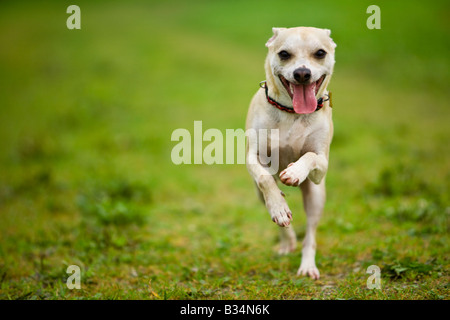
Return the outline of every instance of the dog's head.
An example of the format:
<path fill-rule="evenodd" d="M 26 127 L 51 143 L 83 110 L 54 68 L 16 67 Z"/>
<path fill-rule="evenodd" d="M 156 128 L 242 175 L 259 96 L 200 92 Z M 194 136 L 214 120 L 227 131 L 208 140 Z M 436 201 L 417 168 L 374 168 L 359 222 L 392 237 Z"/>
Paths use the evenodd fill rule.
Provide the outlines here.
<path fill-rule="evenodd" d="M 330 30 L 310 27 L 298 27 L 296 28 L 273 28 L 273 36 L 267 41 L 266 45 L 269 51 L 266 61 L 266 73 L 268 85 L 273 87 L 274 92 L 282 101 L 286 101 L 290 100 L 296 113 L 305 114 L 316 111 L 317 99 L 321 97 L 326 89 L 332 73 L 335 61 L 334 57 L 334 53 L 336 45 L 330 37 Z"/>

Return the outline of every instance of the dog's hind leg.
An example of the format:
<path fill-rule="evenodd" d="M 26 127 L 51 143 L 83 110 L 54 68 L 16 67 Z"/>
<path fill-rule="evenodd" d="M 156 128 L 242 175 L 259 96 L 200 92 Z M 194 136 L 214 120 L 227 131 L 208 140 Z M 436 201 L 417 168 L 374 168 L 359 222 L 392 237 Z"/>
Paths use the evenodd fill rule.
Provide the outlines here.
<path fill-rule="evenodd" d="M 287 226 L 289 227 L 280 228 L 280 244 L 278 252 L 280 255 L 284 255 L 289 253 L 295 251 L 297 242 L 296 235 L 292 225 Z"/>
<path fill-rule="evenodd" d="M 300 267 L 298 270 L 297 275 L 307 275 L 314 279 L 319 279 L 320 275 L 315 263 L 316 243 L 316 229 L 324 207 L 326 194 L 325 189 L 325 178 L 318 184 L 314 183 L 307 178 L 300 186 L 302 191 L 303 197 L 304 207 L 307 217 L 307 224 L 305 237 L 303 241 L 302 256 Z"/>

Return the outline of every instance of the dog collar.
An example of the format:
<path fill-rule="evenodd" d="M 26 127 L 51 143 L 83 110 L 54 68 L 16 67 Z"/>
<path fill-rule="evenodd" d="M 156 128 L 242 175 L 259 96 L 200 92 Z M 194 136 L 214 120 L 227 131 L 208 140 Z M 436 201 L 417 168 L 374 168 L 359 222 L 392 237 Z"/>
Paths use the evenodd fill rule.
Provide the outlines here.
<path fill-rule="evenodd" d="M 294 109 L 292 107 L 288 107 L 283 105 L 279 103 L 275 100 L 270 97 L 268 93 L 268 89 L 266 81 L 261 81 L 260 83 L 260 87 L 265 89 L 265 93 L 267 101 L 272 105 L 279 109 L 280 110 L 290 113 L 295 113 Z M 317 100 L 317 106 L 315 112 L 323 108 L 323 102 L 328 101 L 330 101 L 330 107 L 332 107 L 331 100 L 331 92 L 328 93 L 330 94 L 324 94 L 327 96 L 327 100 L 322 97 Z"/>

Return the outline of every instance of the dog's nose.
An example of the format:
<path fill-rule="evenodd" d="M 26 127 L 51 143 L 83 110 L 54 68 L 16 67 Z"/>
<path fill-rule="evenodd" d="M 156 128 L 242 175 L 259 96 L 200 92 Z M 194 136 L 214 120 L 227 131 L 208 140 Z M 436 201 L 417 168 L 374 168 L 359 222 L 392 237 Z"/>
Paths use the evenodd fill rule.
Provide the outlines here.
<path fill-rule="evenodd" d="M 304 84 L 305 83 L 309 81 L 311 77 L 311 70 L 307 68 L 303 68 L 303 67 L 295 70 L 293 74 L 295 79 L 296 80 L 300 83 Z"/>

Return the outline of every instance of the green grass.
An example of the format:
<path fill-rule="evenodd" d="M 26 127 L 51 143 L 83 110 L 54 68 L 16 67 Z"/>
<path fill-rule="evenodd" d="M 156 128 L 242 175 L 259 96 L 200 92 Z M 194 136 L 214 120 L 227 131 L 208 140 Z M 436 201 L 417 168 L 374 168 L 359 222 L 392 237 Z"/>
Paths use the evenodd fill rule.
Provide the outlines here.
<path fill-rule="evenodd" d="M 446 83 L 450 82 L 448 2 L 380 1 L 382 30 L 367 30 L 365 10 L 372 2 L 275 2 L 261 1 L 80 2 L 83 29 L 76 31 L 66 29 L 66 4 L 57 2 L 0 4 L 0 227 L 0 299 L 449 299 L 450 153 L 448 138 L 450 133 Z M 276 253 L 278 231 L 255 193 L 253 183 L 244 165 L 173 165 L 170 158 L 173 129 L 185 128 L 192 132 L 194 120 L 203 120 L 203 130 L 214 127 L 221 130 L 243 128 L 248 104 L 264 75 L 265 42 L 271 35 L 271 27 L 306 25 L 330 28 L 337 47 L 335 73 L 329 87 L 333 94 L 335 132 L 327 178 L 328 198 L 319 229 L 317 262 L 322 278 L 318 281 L 296 276 L 302 250 L 281 258 Z M 298 190 L 282 186 L 294 215 L 294 226 L 300 240 L 305 232 L 305 219 Z M 67 266 L 74 264 L 81 266 L 81 291 L 66 288 Z M 372 264 L 381 267 L 382 290 L 368 290 L 366 268 Z"/>

